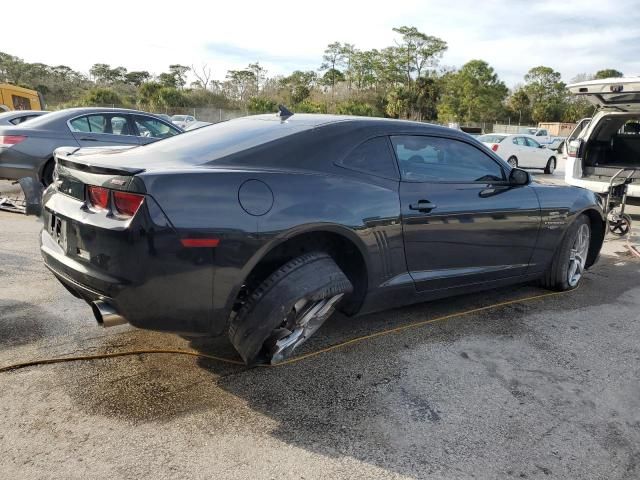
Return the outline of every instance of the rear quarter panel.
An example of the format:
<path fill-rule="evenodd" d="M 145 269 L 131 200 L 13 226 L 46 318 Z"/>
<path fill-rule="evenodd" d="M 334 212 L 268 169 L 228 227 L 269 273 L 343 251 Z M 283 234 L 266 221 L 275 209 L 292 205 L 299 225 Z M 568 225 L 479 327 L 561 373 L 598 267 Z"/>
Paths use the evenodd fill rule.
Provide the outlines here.
<path fill-rule="evenodd" d="M 397 181 L 367 176 L 363 179 L 360 174 L 348 172 L 344 175 L 298 171 L 241 170 L 203 168 L 193 172 L 140 175 L 147 192 L 153 196 L 180 235 L 216 236 L 221 241 L 214 254 L 212 287 L 214 318 L 227 318 L 239 289 L 255 265 L 273 248 L 296 235 L 312 231 L 324 231 L 338 233 L 350 239 L 360 249 L 368 268 L 368 285 L 374 288 L 393 276 L 406 270 L 403 245 Z M 263 183 L 271 193 L 263 199 L 266 213 L 258 215 L 248 213 L 241 204 L 239 197 L 240 186 L 250 180 Z M 212 325 L 212 333 L 219 333 L 226 325 Z"/>

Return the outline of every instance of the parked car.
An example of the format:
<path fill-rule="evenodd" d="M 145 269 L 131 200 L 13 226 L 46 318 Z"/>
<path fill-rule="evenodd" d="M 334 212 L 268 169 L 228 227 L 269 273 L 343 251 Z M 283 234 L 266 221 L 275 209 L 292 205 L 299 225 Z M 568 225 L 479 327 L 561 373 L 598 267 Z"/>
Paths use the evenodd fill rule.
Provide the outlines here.
<path fill-rule="evenodd" d="M 611 178 L 621 169 L 639 169 L 635 172 L 625 172 L 624 176 L 631 174 L 632 183 L 627 186 L 627 203 L 640 205 L 640 77 L 633 78 L 614 78 L 581 82 L 567 86 L 572 94 L 581 96 L 597 106 L 598 110 L 591 120 L 586 119 L 580 123 L 567 142 L 567 150 L 568 156 L 565 169 L 565 179 L 568 184 L 584 187 L 601 194 L 607 193 Z"/>
<path fill-rule="evenodd" d="M 520 133 L 523 133 L 534 137 L 538 143 L 545 144 L 550 144 L 555 137 L 549 134 L 548 130 L 543 128 L 529 128 L 531 127 L 522 129 Z"/>
<path fill-rule="evenodd" d="M 28 177 L 36 178 L 46 185 L 50 184 L 53 178 L 54 164 L 53 151 L 60 146 L 86 147 L 112 145 L 122 145 L 137 146 L 182 133 L 182 129 L 153 115 L 136 110 L 100 108 L 94 108 L 73 108 L 50 113 L 31 120 L 23 125 L 11 126 L 0 126 L 0 178 L 12 180 Z"/>
<path fill-rule="evenodd" d="M 566 138 L 562 137 L 556 137 L 545 147 L 549 150 L 555 151 L 557 154 L 562 155 L 564 145 Z"/>
<path fill-rule="evenodd" d="M 213 124 L 210 122 L 198 121 L 194 121 L 196 122 L 192 122 L 187 125 L 187 127 L 183 130 L 188 131 L 200 128 L 211 125 Z"/>
<path fill-rule="evenodd" d="M 18 110 L 14 111 L 11 111 L 0 113 L 0 126 L 8 126 L 17 125 L 26 122 L 26 121 L 43 115 L 50 112 L 45 111 L 35 110 Z"/>
<path fill-rule="evenodd" d="M 168 122 L 172 122 L 171 116 L 167 115 L 168 114 L 154 113 L 154 115 Z"/>
<path fill-rule="evenodd" d="M 577 287 L 585 270 L 595 262 L 603 241 L 605 222 L 595 194 L 583 189 L 532 183 L 528 172 L 511 166 L 467 134 L 442 127 L 414 122 L 372 118 L 295 114 L 284 123 L 279 116 L 261 115 L 231 120 L 189 132 L 158 143 L 119 152 L 61 149 L 56 153 L 59 179 L 43 195 L 44 226 L 40 240 L 45 264 L 70 292 L 90 303 L 97 321 L 110 326 L 127 321 L 140 328 L 208 335 L 227 334 L 246 363 L 282 361 L 317 330 L 336 307 L 349 316 L 538 278 L 547 288 L 565 290 Z"/>
<path fill-rule="evenodd" d="M 196 121 L 195 117 L 194 117 L 190 115 L 174 115 L 170 118 L 173 123 L 181 128 L 185 129 L 188 125 Z"/>
<path fill-rule="evenodd" d="M 558 154 L 554 151 L 548 149 L 543 145 L 537 142 L 536 138 L 530 135 L 520 134 L 509 135 L 507 134 L 488 134 L 478 137 L 478 140 L 486 145 L 513 167 L 530 168 L 543 169 L 545 173 L 552 174 L 555 170 L 557 163 L 557 158 Z"/>

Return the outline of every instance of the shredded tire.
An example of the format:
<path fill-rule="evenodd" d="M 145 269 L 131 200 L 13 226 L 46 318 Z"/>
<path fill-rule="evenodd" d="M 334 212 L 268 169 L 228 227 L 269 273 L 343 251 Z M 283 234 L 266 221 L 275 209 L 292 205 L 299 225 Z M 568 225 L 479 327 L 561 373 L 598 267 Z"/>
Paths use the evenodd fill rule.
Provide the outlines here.
<path fill-rule="evenodd" d="M 230 323 L 228 334 L 230 340 L 247 365 L 270 361 L 269 355 L 264 348 L 264 344 L 281 324 L 286 315 L 297 301 L 304 297 L 310 300 L 319 300 L 344 293 L 352 293 L 353 287 L 350 281 L 329 255 L 322 251 L 305 254 L 290 261 L 271 274 L 265 281 L 254 290 Z"/>

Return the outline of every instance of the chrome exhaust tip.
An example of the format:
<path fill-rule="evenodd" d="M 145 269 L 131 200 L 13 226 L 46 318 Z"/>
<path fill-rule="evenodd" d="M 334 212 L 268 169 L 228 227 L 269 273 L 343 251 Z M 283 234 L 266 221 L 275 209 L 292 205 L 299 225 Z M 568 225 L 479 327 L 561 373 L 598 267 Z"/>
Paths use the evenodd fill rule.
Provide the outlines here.
<path fill-rule="evenodd" d="M 101 300 L 98 300 L 90 303 L 96 321 L 105 328 L 125 324 L 129 322 L 117 312 L 113 306 Z"/>

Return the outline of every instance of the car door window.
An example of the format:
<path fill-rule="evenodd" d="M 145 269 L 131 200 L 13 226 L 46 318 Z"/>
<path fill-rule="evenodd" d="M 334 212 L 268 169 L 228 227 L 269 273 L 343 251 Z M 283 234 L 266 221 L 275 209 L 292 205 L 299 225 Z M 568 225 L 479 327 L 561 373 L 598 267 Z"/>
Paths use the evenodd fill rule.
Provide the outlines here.
<path fill-rule="evenodd" d="M 132 135 L 132 133 L 126 116 L 116 115 L 97 114 L 99 115 L 89 115 L 77 118 L 70 121 L 71 130 L 75 132 L 122 135 Z"/>
<path fill-rule="evenodd" d="M 424 136 L 392 136 L 392 143 L 400 166 L 401 178 L 406 181 L 423 182 L 454 182 L 459 183 L 497 181 L 505 181 L 504 171 L 498 163 L 478 148 L 462 141 L 447 138 Z"/>
<path fill-rule="evenodd" d="M 539 148 L 540 148 L 540 144 L 538 142 L 531 138 L 525 137 L 524 140 L 525 140 L 528 147 Z"/>
<path fill-rule="evenodd" d="M 345 168 L 396 180 L 398 179 L 398 175 L 394 160 L 386 137 L 378 137 L 366 141 L 357 147 L 342 160 L 337 164 Z"/>
<path fill-rule="evenodd" d="M 547 131 L 545 130 L 541 130 L 535 135 L 538 136 L 547 136 Z"/>
<path fill-rule="evenodd" d="M 140 136 L 144 137 L 161 138 L 166 138 L 181 133 L 177 128 L 154 118 L 135 115 L 134 120 Z"/>

